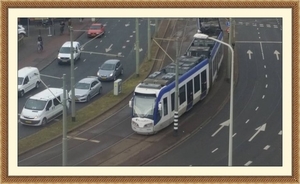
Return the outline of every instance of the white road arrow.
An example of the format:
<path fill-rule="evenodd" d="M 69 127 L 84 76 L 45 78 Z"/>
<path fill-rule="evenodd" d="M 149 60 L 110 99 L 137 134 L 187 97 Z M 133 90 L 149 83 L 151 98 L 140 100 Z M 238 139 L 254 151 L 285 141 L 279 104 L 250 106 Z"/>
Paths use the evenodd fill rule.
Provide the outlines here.
<path fill-rule="evenodd" d="M 112 44 L 108 47 L 110 48 L 105 49 L 107 53 L 108 52 L 110 51 L 112 46 L 114 45 Z"/>
<path fill-rule="evenodd" d="M 275 49 L 274 53 L 276 56 L 277 60 L 279 60 L 279 55 L 280 53 L 276 50 Z"/>
<path fill-rule="evenodd" d="M 225 121 L 219 125 L 221 126 L 214 134 L 210 135 L 213 137 L 225 126 L 229 126 L 229 120 Z"/>
<path fill-rule="evenodd" d="M 249 56 L 250 61 L 251 59 L 251 54 L 252 54 L 254 53 L 250 50 L 248 50 L 247 53 Z"/>
<path fill-rule="evenodd" d="M 252 140 L 259 132 L 264 131 L 265 131 L 266 125 L 266 123 L 261 126 L 255 129 L 258 131 L 247 141 L 251 142 Z"/>

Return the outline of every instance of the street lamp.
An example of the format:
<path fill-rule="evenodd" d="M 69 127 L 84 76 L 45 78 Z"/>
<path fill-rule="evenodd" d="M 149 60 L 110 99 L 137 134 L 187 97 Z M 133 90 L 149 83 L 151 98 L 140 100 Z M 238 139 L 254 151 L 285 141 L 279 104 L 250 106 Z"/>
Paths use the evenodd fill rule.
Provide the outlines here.
<path fill-rule="evenodd" d="M 228 46 L 231 51 L 231 75 L 230 92 L 230 110 L 229 127 L 229 141 L 228 158 L 228 166 L 232 166 L 232 143 L 233 125 L 233 82 L 234 64 L 234 53 L 233 49 L 230 44 L 228 44 L 224 42 L 209 36 L 205 34 L 200 33 L 200 31 L 194 35 L 194 38 L 201 39 L 209 39 L 220 43 L 224 45 Z"/>

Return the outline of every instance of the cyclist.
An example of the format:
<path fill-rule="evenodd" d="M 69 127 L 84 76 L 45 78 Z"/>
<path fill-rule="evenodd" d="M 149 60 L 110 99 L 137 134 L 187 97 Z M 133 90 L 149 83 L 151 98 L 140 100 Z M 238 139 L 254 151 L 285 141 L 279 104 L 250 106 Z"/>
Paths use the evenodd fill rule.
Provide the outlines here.
<path fill-rule="evenodd" d="M 38 35 L 38 38 L 37 39 L 41 47 L 41 50 L 43 50 L 43 40 L 41 36 L 42 35 Z"/>

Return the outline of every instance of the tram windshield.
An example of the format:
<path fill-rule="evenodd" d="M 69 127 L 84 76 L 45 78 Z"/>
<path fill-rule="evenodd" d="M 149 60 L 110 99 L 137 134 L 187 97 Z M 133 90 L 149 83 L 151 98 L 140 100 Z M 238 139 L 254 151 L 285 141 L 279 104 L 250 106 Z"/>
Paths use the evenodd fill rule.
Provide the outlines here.
<path fill-rule="evenodd" d="M 134 99 L 133 110 L 133 116 L 136 117 L 148 118 L 152 119 L 153 117 L 154 106 L 155 102 L 156 96 L 155 94 L 147 94 L 135 93 Z"/>

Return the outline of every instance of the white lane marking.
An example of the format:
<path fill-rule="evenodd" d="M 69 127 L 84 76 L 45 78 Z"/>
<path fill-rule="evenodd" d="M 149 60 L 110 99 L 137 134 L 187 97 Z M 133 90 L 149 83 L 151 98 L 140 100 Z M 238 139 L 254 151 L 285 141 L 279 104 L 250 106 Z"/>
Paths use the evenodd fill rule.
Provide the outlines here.
<path fill-rule="evenodd" d="M 256 29 L 259 30 L 259 28 Z"/>
<path fill-rule="evenodd" d="M 264 65 L 264 68 L 266 68 L 266 65 Z"/>
<path fill-rule="evenodd" d="M 267 74 L 266 73 L 265 78 L 267 78 Z"/>
<path fill-rule="evenodd" d="M 258 25 L 256 23 L 252 23 L 252 25 L 256 27 Z"/>
<path fill-rule="evenodd" d="M 257 33 L 260 34 L 260 32 Z"/>
<path fill-rule="evenodd" d="M 99 46 L 97 45 L 94 47 L 97 48 Z"/>
<path fill-rule="evenodd" d="M 215 149 L 210 153 L 213 153 L 219 149 L 217 148 Z"/>
<path fill-rule="evenodd" d="M 268 84 L 266 84 L 265 88 L 268 88 Z"/>
<path fill-rule="evenodd" d="M 268 150 L 270 147 L 270 145 L 266 145 L 264 148 L 264 150 Z"/>
<path fill-rule="evenodd" d="M 77 137 L 70 137 L 70 138 L 78 140 L 87 141 L 89 139 Z"/>
<path fill-rule="evenodd" d="M 257 38 L 260 39 L 260 36 Z"/>
<path fill-rule="evenodd" d="M 90 142 L 99 143 L 101 141 L 95 140 L 89 140 Z"/>
<path fill-rule="evenodd" d="M 265 95 L 263 95 L 262 98 L 263 100 L 265 97 Z"/>
<path fill-rule="evenodd" d="M 130 37 L 133 37 L 133 35 L 130 35 Z"/>
<path fill-rule="evenodd" d="M 263 61 L 264 59 L 264 55 L 262 45 L 261 41 L 260 44 L 262 55 Z"/>
<path fill-rule="evenodd" d="M 278 135 L 282 135 L 282 131 L 283 130 L 279 131 Z"/>
<path fill-rule="evenodd" d="M 135 31 L 131 32 L 134 33 L 135 33 Z"/>
<path fill-rule="evenodd" d="M 247 141 L 251 142 L 258 134 L 259 133 L 263 131 L 265 131 L 266 127 L 266 123 L 264 124 L 263 125 L 256 128 L 255 130 L 257 130 L 256 133 Z"/>
<path fill-rule="evenodd" d="M 123 49 L 127 47 L 126 46 L 122 46 Z"/>
<path fill-rule="evenodd" d="M 260 27 L 264 27 L 264 25 L 262 24 L 260 24 Z"/>
<path fill-rule="evenodd" d="M 128 42 L 130 42 L 130 40 L 125 41 Z"/>
<path fill-rule="evenodd" d="M 75 67 L 74 70 L 75 70 L 79 67 Z"/>
<path fill-rule="evenodd" d="M 99 41 L 102 42 L 102 40 Z"/>
<path fill-rule="evenodd" d="M 213 137 L 225 126 L 229 126 L 229 122 L 230 124 L 229 120 L 227 120 L 220 124 L 221 127 L 215 132 L 210 136 Z"/>
<path fill-rule="evenodd" d="M 256 107 L 255 111 L 257 111 L 259 107 Z"/>
<path fill-rule="evenodd" d="M 266 24 L 266 25 L 269 29 L 271 26 L 270 24 Z"/>
<path fill-rule="evenodd" d="M 87 60 L 85 59 L 82 61 L 85 62 Z"/>
<path fill-rule="evenodd" d="M 247 124 L 250 120 L 249 119 L 244 123 Z"/>
<path fill-rule="evenodd" d="M 245 166 L 249 166 L 252 162 L 253 161 L 248 161 L 248 162 L 243 165 Z"/>
<path fill-rule="evenodd" d="M 121 55 L 122 53 L 123 52 L 119 52 L 118 55 Z"/>
<path fill-rule="evenodd" d="M 235 133 L 231 136 L 234 137 L 235 137 L 237 133 Z"/>
<path fill-rule="evenodd" d="M 275 27 L 273 28 L 278 28 L 278 26 L 276 25 L 272 25 Z"/>

